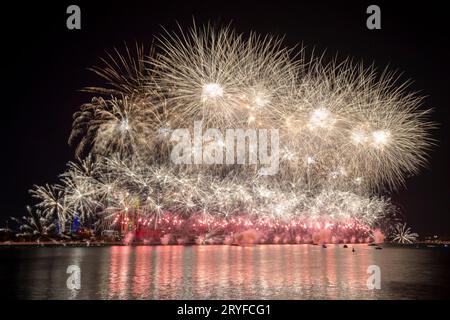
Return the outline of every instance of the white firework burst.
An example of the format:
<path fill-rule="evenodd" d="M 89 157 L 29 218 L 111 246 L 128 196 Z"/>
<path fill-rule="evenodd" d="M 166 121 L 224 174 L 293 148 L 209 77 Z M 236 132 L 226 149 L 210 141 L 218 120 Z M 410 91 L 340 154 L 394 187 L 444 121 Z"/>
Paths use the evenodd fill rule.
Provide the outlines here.
<path fill-rule="evenodd" d="M 417 233 L 412 232 L 410 227 L 407 227 L 406 223 L 402 224 L 399 224 L 395 225 L 393 233 L 393 241 L 398 243 L 405 244 L 412 243 L 416 241 L 419 236 Z"/>

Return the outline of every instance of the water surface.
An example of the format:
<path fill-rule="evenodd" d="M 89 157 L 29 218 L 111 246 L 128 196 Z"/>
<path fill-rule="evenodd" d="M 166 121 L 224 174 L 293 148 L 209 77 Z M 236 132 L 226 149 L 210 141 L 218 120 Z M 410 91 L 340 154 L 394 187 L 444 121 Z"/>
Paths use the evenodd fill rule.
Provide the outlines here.
<path fill-rule="evenodd" d="M 356 253 L 339 245 L 329 245 L 326 249 L 319 246 L 305 245 L 265 245 L 242 247 L 222 246 L 157 246 L 69 247 L 0 248 L 0 282 L 2 286 L 2 294 L 11 298 L 28 299 L 420 299 L 447 298 L 450 285 L 449 269 L 450 263 L 448 248 L 415 248 L 387 247 L 380 251 L 366 245 L 355 245 Z M 381 273 L 381 290 L 371 290 L 367 289 L 367 268 L 371 265 L 379 265 Z M 69 276 L 66 272 L 68 265 L 80 266 L 81 273 L 81 288 L 77 290 L 68 290 L 66 283 Z"/>

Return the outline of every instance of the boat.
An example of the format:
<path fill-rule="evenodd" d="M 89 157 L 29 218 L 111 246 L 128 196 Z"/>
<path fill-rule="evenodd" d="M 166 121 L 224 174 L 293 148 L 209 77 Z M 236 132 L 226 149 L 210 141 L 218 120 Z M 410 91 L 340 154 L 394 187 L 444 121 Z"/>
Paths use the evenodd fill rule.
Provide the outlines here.
<path fill-rule="evenodd" d="M 326 248 L 328 247 L 324 244 L 323 243 L 322 248 Z"/>
<path fill-rule="evenodd" d="M 375 247 L 376 250 L 382 250 L 383 248 L 379 246 Z"/>

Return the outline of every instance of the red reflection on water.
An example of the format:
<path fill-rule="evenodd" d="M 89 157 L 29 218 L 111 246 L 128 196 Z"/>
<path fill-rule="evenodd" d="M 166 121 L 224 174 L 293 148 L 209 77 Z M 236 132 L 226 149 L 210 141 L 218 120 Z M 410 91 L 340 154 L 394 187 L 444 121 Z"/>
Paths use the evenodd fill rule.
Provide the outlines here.
<path fill-rule="evenodd" d="M 153 248 L 146 246 L 140 246 L 135 248 L 136 253 L 136 257 L 134 267 L 134 273 L 132 289 L 133 296 L 136 298 L 144 298 L 148 295 L 150 291 L 150 287 L 152 280 L 152 252 Z"/>
<path fill-rule="evenodd" d="M 240 299 L 244 297 L 265 297 L 295 299 L 306 299 L 312 296 L 322 299 L 338 299 L 353 295 L 352 291 L 366 290 L 367 268 L 370 264 L 374 264 L 373 250 L 363 245 L 355 246 L 356 252 L 352 252 L 351 248 L 345 249 L 337 245 L 330 245 L 326 248 L 308 245 L 263 245 L 246 247 L 224 246 L 200 246 L 186 247 L 182 246 L 136 247 L 112 247 L 109 269 L 108 297 L 113 298 L 189 299 L 196 298 L 213 298 Z"/>
<path fill-rule="evenodd" d="M 209 264 L 211 260 L 211 253 L 208 247 L 204 246 L 201 246 L 193 248 L 194 252 L 194 256 L 195 262 L 192 272 L 193 276 L 193 286 L 192 291 L 195 292 L 200 288 L 205 287 L 205 283 L 208 283 L 208 281 L 214 281 L 213 279 L 209 279 L 208 280 L 208 276 L 212 278 L 214 277 L 213 270 L 209 269 L 212 267 Z"/>
<path fill-rule="evenodd" d="M 164 246 L 155 248 L 155 254 L 158 258 L 156 261 L 156 270 L 154 270 L 153 275 L 155 279 L 156 288 L 154 288 L 155 292 L 155 297 L 162 299 L 174 299 L 180 292 L 182 288 L 183 272 L 183 246 Z"/>
<path fill-rule="evenodd" d="M 129 256 L 132 249 L 127 246 L 123 247 L 119 246 L 115 246 L 111 248 L 110 273 L 109 282 L 109 294 L 111 298 L 122 298 L 126 297 L 127 293 L 127 289 L 129 276 Z"/>
<path fill-rule="evenodd" d="M 243 255 L 243 260 L 242 258 L 243 266 L 243 271 L 242 275 L 243 279 L 242 278 L 244 293 L 245 295 L 249 295 L 252 294 L 252 285 L 255 283 L 254 274 L 255 265 L 253 260 L 254 252 L 255 247 L 242 247 Z"/>

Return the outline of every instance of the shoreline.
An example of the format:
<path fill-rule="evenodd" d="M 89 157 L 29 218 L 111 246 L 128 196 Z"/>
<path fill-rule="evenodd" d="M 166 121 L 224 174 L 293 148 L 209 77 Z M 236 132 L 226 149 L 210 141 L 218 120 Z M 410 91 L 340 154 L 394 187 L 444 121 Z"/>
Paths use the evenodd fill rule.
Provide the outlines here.
<path fill-rule="evenodd" d="M 322 246 L 318 244 L 306 243 L 287 243 L 275 244 L 269 243 L 247 244 L 240 244 L 242 245 L 235 244 L 231 245 L 227 244 L 202 244 L 200 245 L 195 243 L 175 244 L 145 243 L 136 243 L 126 244 L 122 242 L 91 242 L 79 241 L 69 242 L 71 241 L 63 242 L 54 242 L 50 241 L 36 242 L 8 242 L 0 242 L 0 248 L 3 247 L 100 247 L 123 246 L 210 246 L 214 245 L 225 246 L 239 246 L 243 247 L 245 246 L 268 245 L 301 245 Z M 354 243 L 346 243 L 347 246 L 361 245 L 368 246 L 377 246 L 400 247 L 413 248 L 417 247 L 424 248 L 447 248 L 450 243 L 450 241 L 434 243 L 426 242 L 420 242 L 409 244 L 388 243 L 388 242 L 380 244 Z M 327 245 L 334 246 L 342 246 L 345 244 L 343 243 L 334 244 L 336 243 L 325 244 Z"/>

